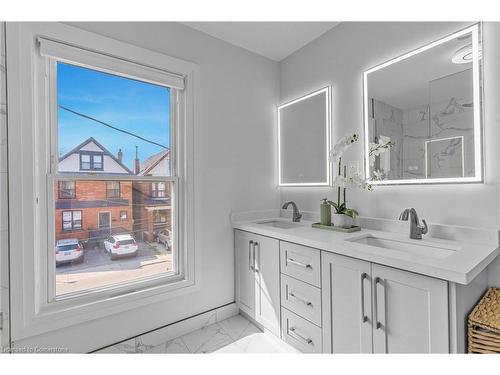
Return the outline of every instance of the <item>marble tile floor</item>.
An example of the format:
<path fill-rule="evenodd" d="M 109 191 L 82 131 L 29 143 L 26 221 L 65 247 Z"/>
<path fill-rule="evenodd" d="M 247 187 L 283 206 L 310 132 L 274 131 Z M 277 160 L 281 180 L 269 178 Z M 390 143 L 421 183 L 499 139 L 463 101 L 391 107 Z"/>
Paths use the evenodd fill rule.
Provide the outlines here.
<path fill-rule="evenodd" d="M 211 324 L 182 336 L 157 344 L 158 345 L 147 344 L 147 340 L 140 336 L 101 350 L 97 353 L 175 353 L 179 354 L 200 353 L 298 353 L 295 349 L 271 334 L 263 332 L 241 315 L 237 315 L 219 322 Z"/>

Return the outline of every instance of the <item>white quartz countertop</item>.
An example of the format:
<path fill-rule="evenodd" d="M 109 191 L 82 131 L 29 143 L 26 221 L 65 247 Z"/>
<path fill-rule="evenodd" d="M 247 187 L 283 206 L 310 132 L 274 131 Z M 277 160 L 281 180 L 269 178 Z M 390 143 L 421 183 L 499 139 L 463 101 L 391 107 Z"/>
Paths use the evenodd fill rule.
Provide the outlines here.
<path fill-rule="evenodd" d="M 291 219 L 279 218 L 258 219 L 260 220 L 239 220 L 233 221 L 233 228 L 326 251 L 401 269 L 462 284 L 469 284 L 497 255 L 499 250 L 497 244 L 468 243 L 462 240 L 458 241 L 448 240 L 426 236 L 421 240 L 410 240 L 408 234 L 367 229 L 351 233 L 336 232 L 323 229 L 312 228 L 312 221 L 301 221 L 296 227 L 284 229 L 261 224 L 262 221 L 277 220 L 291 222 Z M 395 250 L 347 241 L 364 235 L 369 235 L 413 245 L 422 246 L 422 254 L 400 250 Z M 428 255 L 423 246 L 442 247 L 453 251 L 446 251 L 448 255 L 442 258 Z"/>

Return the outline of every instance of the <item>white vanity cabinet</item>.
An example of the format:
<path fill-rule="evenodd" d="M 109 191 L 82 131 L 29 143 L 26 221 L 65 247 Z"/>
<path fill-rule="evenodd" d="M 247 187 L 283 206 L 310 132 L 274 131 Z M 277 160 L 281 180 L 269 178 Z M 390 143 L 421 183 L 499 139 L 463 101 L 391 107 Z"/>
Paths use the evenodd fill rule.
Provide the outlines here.
<path fill-rule="evenodd" d="M 251 318 L 276 335 L 280 335 L 280 275 L 279 252 L 279 240 L 242 231 L 235 230 L 235 247 L 237 276 L 236 281 L 237 301 L 241 310 Z"/>
<path fill-rule="evenodd" d="M 416 273 L 335 252 L 334 246 L 329 250 L 323 250 L 283 240 L 278 231 L 276 239 L 235 228 L 236 268 L 236 294 L 240 310 L 256 322 L 302 352 L 311 353 L 464 353 L 466 349 L 466 323 L 467 315 L 486 290 L 488 286 L 486 268 L 479 272 L 466 285 Z"/>
<path fill-rule="evenodd" d="M 446 281 L 388 267 L 372 263 L 373 297 L 373 353 L 449 353 L 448 285 Z"/>
<path fill-rule="evenodd" d="M 335 353 L 449 353 L 448 295 L 448 283 L 445 281 L 360 260 L 330 253 L 322 252 L 323 336 L 323 352 Z"/>

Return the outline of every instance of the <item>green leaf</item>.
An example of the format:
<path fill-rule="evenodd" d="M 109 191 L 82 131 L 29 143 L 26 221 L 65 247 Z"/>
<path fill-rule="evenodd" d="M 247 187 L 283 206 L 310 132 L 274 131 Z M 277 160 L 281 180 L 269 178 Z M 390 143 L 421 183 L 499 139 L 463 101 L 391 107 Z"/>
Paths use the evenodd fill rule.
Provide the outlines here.
<path fill-rule="evenodd" d="M 354 209 L 346 209 L 344 213 L 344 214 L 353 218 L 354 218 L 359 215 L 358 212 Z"/>

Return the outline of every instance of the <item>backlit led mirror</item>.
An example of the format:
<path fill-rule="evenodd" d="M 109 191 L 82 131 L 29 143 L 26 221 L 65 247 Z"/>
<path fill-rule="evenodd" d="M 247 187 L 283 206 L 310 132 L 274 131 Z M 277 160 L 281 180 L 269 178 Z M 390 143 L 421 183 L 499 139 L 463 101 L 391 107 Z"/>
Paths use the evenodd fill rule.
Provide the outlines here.
<path fill-rule="evenodd" d="M 483 181 L 482 148 L 482 86 L 481 77 L 482 47 L 480 35 L 480 24 L 472 26 L 379 65 L 364 72 L 364 121 L 365 143 L 365 173 L 371 184 L 405 184 L 479 182 Z"/>
<path fill-rule="evenodd" d="M 326 87 L 284 104 L 278 107 L 278 148 L 279 170 L 279 186 L 325 186 L 330 184 L 330 165 L 328 158 L 330 143 L 330 88 Z"/>

